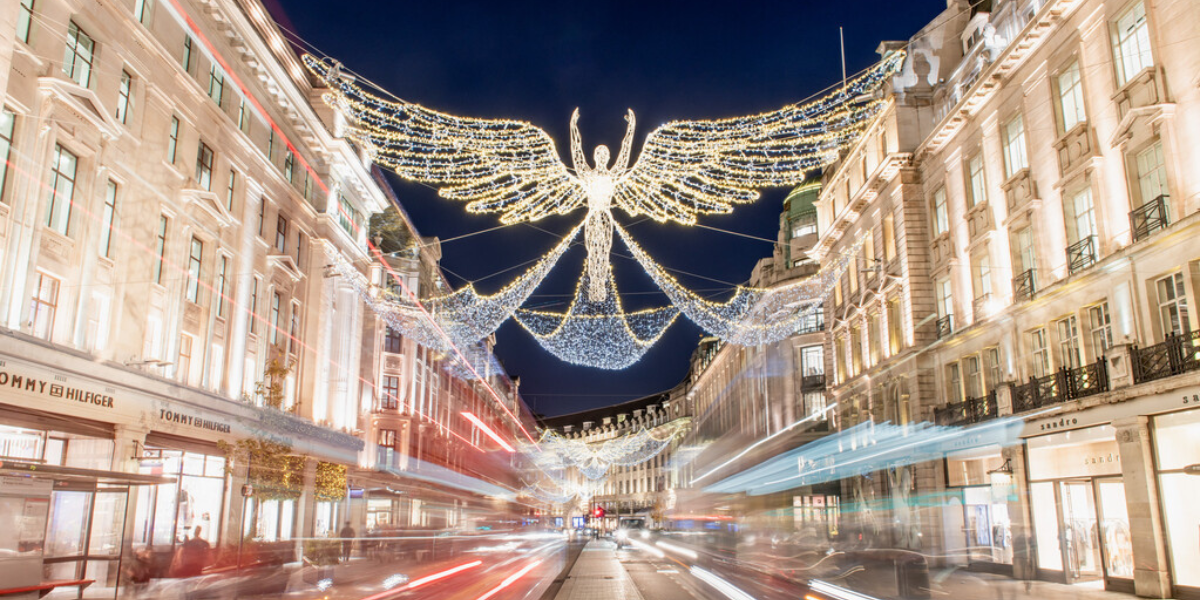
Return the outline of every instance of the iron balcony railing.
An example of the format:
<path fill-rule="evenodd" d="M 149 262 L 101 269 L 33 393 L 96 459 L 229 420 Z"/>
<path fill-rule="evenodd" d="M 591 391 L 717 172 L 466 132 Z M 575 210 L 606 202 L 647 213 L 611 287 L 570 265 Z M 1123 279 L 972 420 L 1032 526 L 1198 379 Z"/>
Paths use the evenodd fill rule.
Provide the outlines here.
<path fill-rule="evenodd" d="M 821 390 L 825 389 L 826 384 L 825 373 L 821 373 L 819 374 L 811 374 L 802 376 L 801 381 L 801 388 L 803 392 Z"/>
<path fill-rule="evenodd" d="M 992 297 L 991 292 L 980 295 L 973 300 L 973 309 L 974 319 L 977 321 L 982 318 L 986 317 Z"/>
<path fill-rule="evenodd" d="M 1102 357 L 1095 362 L 1075 368 L 1064 368 L 1043 377 L 1030 378 L 1029 382 L 1013 387 L 1013 409 L 1017 413 L 1084 397 L 1108 391 L 1109 387 L 1106 358 Z"/>
<path fill-rule="evenodd" d="M 947 314 L 946 316 L 939 318 L 936 322 L 936 326 L 937 338 L 940 339 L 947 337 L 953 332 L 953 314 Z"/>
<path fill-rule="evenodd" d="M 976 398 L 968 397 L 962 402 L 950 404 L 944 407 L 935 409 L 935 421 L 940 425 L 948 426 L 973 424 L 996 418 L 998 414 L 998 408 L 995 389 L 985 396 Z"/>
<path fill-rule="evenodd" d="M 1157 197 L 1130 212 L 1129 216 L 1131 228 L 1135 242 L 1150 236 L 1154 233 L 1169 226 L 1169 195 L 1164 194 Z"/>
<path fill-rule="evenodd" d="M 1095 246 L 1095 236 L 1087 236 L 1077 242 L 1067 247 L 1067 255 L 1070 273 L 1075 274 L 1093 265 L 1097 259 L 1097 254 Z"/>
<path fill-rule="evenodd" d="M 1014 298 L 1014 302 L 1021 302 L 1031 300 L 1036 292 L 1036 281 L 1033 269 L 1029 269 L 1019 274 L 1012 279 Z"/>
<path fill-rule="evenodd" d="M 1200 370 L 1200 332 L 1191 331 L 1182 334 L 1170 333 L 1164 342 L 1143 348 L 1132 347 L 1132 365 L 1135 384 L 1161 379 L 1193 370 Z"/>

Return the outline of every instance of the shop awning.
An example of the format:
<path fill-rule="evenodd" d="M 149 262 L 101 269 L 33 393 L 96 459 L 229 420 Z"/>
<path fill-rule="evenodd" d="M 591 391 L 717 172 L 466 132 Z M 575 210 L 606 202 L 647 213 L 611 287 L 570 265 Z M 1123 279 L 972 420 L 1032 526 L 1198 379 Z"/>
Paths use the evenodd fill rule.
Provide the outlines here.
<path fill-rule="evenodd" d="M 27 462 L 5 460 L 0 462 L 0 475 L 12 475 L 67 481 L 111 484 L 122 485 L 156 485 L 176 482 L 176 478 L 170 477 L 68 467 Z"/>

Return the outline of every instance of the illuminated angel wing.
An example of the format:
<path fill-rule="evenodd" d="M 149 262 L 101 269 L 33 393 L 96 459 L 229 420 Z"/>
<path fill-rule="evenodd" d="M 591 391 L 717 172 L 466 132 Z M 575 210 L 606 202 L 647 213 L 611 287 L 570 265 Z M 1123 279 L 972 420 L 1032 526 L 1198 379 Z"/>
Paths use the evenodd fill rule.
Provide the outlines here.
<path fill-rule="evenodd" d="M 666 124 L 650 134 L 633 168 L 620 180 L 612 202 L 631 216 L 646 215 L 658 221 L 671 220 L 686 224 L 694 223 L 698 214 L 731 212 L 734 204 L 751 202 L 759 198 L 758 188 L 797 185 L 811 171 L 836 161 L 838 150 L 853 142 L 884 103 L 872 95 L 902 64 L 904 52 L 897 52 L 832 94 L 804 104 L 789 105 L 775 111 L 757 115 L 713 121 L 679 121 Z"/>
<path fill-rule="evenodd" d="M 465 118 L 434 111 L 413 103 L 386 100 L 368 92 L 342 76 L 338 65 L 307 55 L 302 58 L 306 66 L 329 85 L 331 92 L 325 98 L 350 120 L 348 136 L 364 147 L 376 162 L 392 169 L 403 178 L 438 186 L 441 197 L 468 202 L 468 211 L 479 213 L 500 213 L 503 224 L 532 221 L 551 215 L 567 213 L 585 204 L 586 198 L 582 187 L 561 162 L 552 139 L 544 130 L 521 121 Z"/>

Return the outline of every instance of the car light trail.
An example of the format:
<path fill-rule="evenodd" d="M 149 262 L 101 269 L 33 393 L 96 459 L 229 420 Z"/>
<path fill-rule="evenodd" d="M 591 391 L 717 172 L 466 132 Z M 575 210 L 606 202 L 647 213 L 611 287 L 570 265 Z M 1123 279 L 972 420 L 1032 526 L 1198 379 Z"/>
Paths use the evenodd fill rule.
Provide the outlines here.
<path fill-rule="evenodd" d="M 812 580 L 809 585 L 812 590 L 833 598 L 840 600 L 878 600 L 877 598 L 863 594 L 819 580 Z M 805 597 L 815 600 L 826 600 L 823 598 L 815 597 L 810 595 Z"/>
<path fill-rule="evenodd" d="M 464 411 L 460 414 L 472 423 L 490 438 L 497 443 L 509 453 L 515 452 L 515 449 L 502 438 L 492 429 L 475 415 L 473 413 Z"/>
<path fill-rule="evenodd" d="M 698 559 L 699 556 L 697 552 L 677 545 L 662 541 L 658 541 L 655 545 L 666 550 L 672 552 L 685 556 L 692 559 Z"/>
<path fill-rule="evenodd" d="M 515 582 L 534 568 L 543 562 L 539 560 L 532 563 L 505 579 L 497 586 L 478 598 L 477 600 L 486 600 Z"/>
<path fill-rule="evenodd" d="M 405 589 L 412 589 L 433 581 L 439 580 L 472 568 L 482 565 L 482 560 L 477 560 L 470 563 L 463 564 L 419 579 L 413 580 L 405 586 Z"/>
<path fill-rule="evenodd" d="M 704 569 L 697 567 L 691 567 L 690 573 L 713 587 L 732 600 L 756 600 L 756 599 L 727 581 L 716 575 Z"/>
<path fill-rule="evenodd" d="M 665 558 L 665 553 L 661 550 L 643 542 L 630 538 L 626 541 L 631 545 L 660 558 Z"/>

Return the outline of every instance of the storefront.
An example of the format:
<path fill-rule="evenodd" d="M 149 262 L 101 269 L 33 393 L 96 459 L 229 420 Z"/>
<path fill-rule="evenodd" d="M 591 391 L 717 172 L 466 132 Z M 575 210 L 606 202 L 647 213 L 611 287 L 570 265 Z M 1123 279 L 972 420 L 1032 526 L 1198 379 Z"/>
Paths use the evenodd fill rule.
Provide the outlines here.
<path fill-rule="evenodd" d="M 1200 598 L 1200 538 L 1200 466 L 1200 411 L 1193 410 L 1157 416 L 1153 420 L 1153 433 L 1159 491 L 1176 595 L 1180 598 Z"/>
<path fill-rule="evenodd" d="M 1119 448 L 1112 425 L 1102 425 L 1030 438 L 1028 444 L 1029 495 L 1039 577 L 1069 583 L 1103 580 L 1106 589 L 1133 593 L 1133 550 Z"/>
<path fill-rule="evenodd" d="M 224 521 L 228 492 L 226 458 L 215 445 L 153 433 L 148 435 L 139 457 L 139 474 L 170 476 L 174 483 L 140 488 L 137 495 L 133 537 L 135 549 L 148 548 L 154 553 L 170 557 L 185 539 L 197 536 L 215 547 L 221 542 L 221 525 Z"/>
<path fill-rule="evenodd" d="M 946 474 L 949 493 L 946 504 L 948 508 L 943 514 L 947 554 L 964 561 L 973 568 L 1011 575 L 1013 560 L 1013 540 L 1009 504 L 1016 494 L 1011 468 L 1006 468 L 999 446 L 994 446 L 950 455 L 946 458 Z"/>

